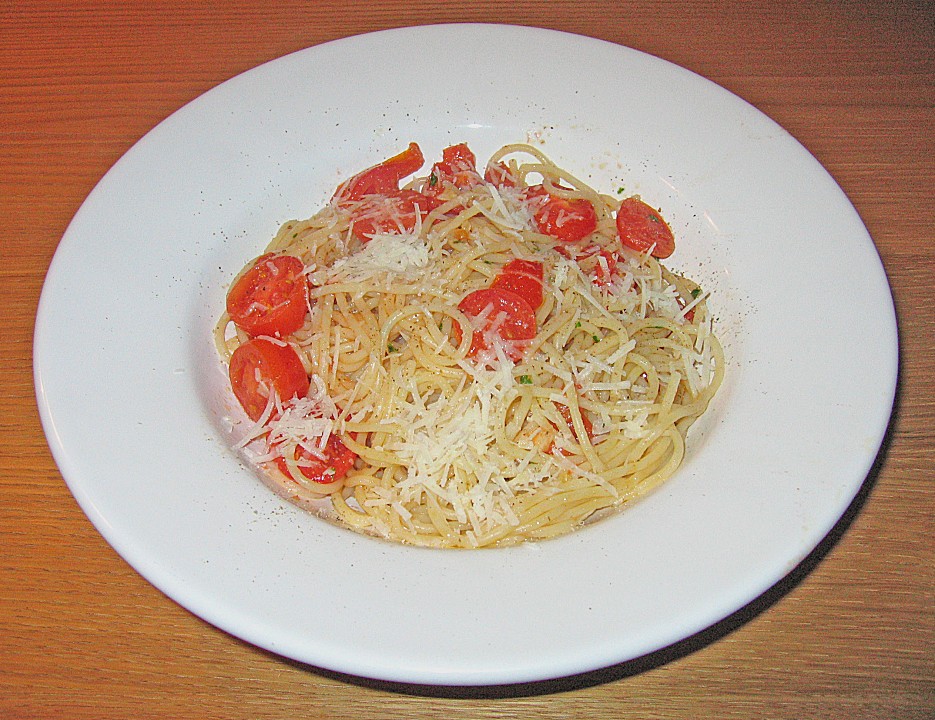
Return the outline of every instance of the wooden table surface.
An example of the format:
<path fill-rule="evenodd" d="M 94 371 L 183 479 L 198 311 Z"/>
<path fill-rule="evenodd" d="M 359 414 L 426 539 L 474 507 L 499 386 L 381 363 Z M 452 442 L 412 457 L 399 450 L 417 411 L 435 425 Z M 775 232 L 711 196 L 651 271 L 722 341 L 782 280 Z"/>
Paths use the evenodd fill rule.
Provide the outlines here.
<path fill-rule="evenodd" d="M 131 0 L 5 1 L 0 6 L 0 303 L 5 315 L 0 333 L 0 718 L 365 718 L 930 718 L 935 716 L 935 618 L 933 478 L 935 433 L 935 201 L 935 8 L 925 1 L 763 0 L 737 3 L 695 0 L 624 2 L 522 0 L 425 3 L 412 0 L 289 2 Z M 398 26 L 457 21 L 488 21 L 547 27 L 597 37 L 648 52 L 693 70 L 738 94 L 784 126 L 826 166 L 855 204 L 877 245 L 894 292 L 901 335 L 901 376 L 894 418 L 876 467 L 844 520 L 801 568 L 743 612 L 674 649 L 584 676 L 524 686 L 461 689 L 400 686 L 341 676 L 282 659 L 225 634 L 187 612 L 140 577 L 108 546 L 76 505 L 53 461 L 40 426 L 31 373 L 33 324 L 43 278 L 68 221 L 106 170 L 150 128 L 186 102 L 241 71 L 296 50 L 349 35 Z"/>

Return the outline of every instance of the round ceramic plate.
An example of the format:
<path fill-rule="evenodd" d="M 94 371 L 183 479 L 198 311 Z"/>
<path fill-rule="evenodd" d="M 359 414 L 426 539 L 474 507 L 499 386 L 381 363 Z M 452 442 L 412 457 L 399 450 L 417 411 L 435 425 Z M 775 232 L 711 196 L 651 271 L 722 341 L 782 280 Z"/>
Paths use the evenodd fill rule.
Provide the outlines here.
<path fill-rule="evenodd" d="M 897 368 L 897 340 L 892 299 L 875 247 L 846 196 L 812 156 L 780 127 L 728 91 L 667 62 L 609 43 L 551 31 L 495 25 L 439 25 L 350 37 L 280 58 L 222 84 L 176 112 L 139 141 L 105 176 L 76 214 L 55 254 L 41 297 L 35 336 L 35 376 L 40 413 L 52 452 L 74 496 L 108 542 L 149 581 L 193 613 L 248 642 L 310 665 L 383 680 L 458 685 L 531 681 L 583 672 L 641 656 L 696 633 L 753 600 L 793 569 L 827 534 L 858 492 L 877 454 L 891 412 Z M 664 210 L 679 240 L 669 264 L 708 288 L 727 356 L 726 383 L 705 417 L 691 430 L 686 463 L 666 485 L 617 515 L 559 540 L 489 551 L 435 551 L 402 546 L 353 534 L 282 501 L 232 452 L 227 418 L 232 400 L 209 336 L 232 276 L 264 247 L 282 221 L 313 215 L 343 178 L 418 141 L 429 159 L 449 144 L 467 141 L 481 161 L 508 141 L 535 142 L 558 163 L 601 190 L 637 192 Z"/>

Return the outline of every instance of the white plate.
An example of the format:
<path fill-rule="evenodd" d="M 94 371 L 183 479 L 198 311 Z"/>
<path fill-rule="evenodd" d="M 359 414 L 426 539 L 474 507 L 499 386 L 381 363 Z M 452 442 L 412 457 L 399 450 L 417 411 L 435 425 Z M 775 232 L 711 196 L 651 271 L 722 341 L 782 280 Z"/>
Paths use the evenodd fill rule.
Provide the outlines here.
<path fill-rule="evenodd" d="M 220 85 L 172 115 L 137 143 L 105 176 L 76 214 L 55 255 L 42 294 L 35 335 L 35 378 L 42 419 L 54 457 L 78 502 L 109 543 L 147 579 L 190 611 L 240 638 L 290 658 L 337 671 L 386 680 L 458 685 L 530 681 L 583 672 L 643 655 L 698 632 L 756 598 L 795 567 L 826 535 L 858 492 L 880 447 L 893 401 L 897 364 L 896 324 L 889 289 L 872 241 L 845 195 L 811 155 L 776 124 L 730 93 L 683 69 L 620 46 L 553 31 L 490 25 L 449 25 L 394 30 L 323 44 L 264 65 Z M 314 214 L 342 178 L 417 141 L 430 158 L 451 142 L 468 141 L 481 160 L 504 142 L 537 141 L 555 160 L 608 192 L 622 185 L 661 206 L 680 239 L 672 264 L 709 288 L 728 356 L 727 381 L 708 414 L 692 431 L 686 464 L 663 488 L 615 517 L 559 540 L 494 551 L 433 551 L 398 546 L 343 531 L 276 498 L 231 451 L 222 418 L 231 400 L 209 336 L 231 276 L 263 247 L 282 221 Z"/>

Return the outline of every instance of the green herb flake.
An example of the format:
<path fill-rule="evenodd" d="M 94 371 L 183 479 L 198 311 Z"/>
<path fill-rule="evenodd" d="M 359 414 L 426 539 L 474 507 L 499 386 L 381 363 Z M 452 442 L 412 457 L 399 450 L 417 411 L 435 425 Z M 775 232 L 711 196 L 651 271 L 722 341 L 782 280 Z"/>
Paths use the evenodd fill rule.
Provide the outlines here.
<path fill-rule="evenodd" d="M 582 323 L 579 321 L 578 320 L 575 324 L 575 328 L 577 329 L 582 327 Z"/>
<path fill-rule="evenodd" d="M 530 375 L 524 374 L 518 378 L 520 384 L 531 385 L 533 381 Z"/>
<path fill-rule="evenodd" d="M 389 353 L 393 353 L 398 351 L 398 349 L 392 344 L 388 344 L 387 349 Z"/>
<path fill-rule="evenodd" d="M 701 288 L 695 288 L 691 290 L 691 295 L 693 299 L 697 299 L 701 294 L 702 292 Z"/>
<path fill-rule="evenodd" d="M 599 342 L 601 341 L 601 337 L 595 334 L 591 336 L 594 342 Z"/>
<path fill-rule="evenodd" d="M 436 186 L 438 182 L 438 178 L 435 174 L 434 172 L 430 174 L 429 181 L 429 185 L 430 187 L 434 187 Z"/>

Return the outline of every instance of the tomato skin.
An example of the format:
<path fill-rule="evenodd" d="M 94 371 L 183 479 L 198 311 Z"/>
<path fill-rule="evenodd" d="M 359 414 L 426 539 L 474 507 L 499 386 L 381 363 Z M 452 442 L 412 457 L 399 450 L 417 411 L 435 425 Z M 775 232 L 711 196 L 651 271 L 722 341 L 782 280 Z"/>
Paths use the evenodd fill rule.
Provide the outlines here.
<path fill-rule="evenodd" d="M 366 202 L 353 211 L 352 223 L 354 233 L 362 240 L 367 241 L 372 239 L 375 234 L 396 234 L 402 232 L 411 233 L 414 229 L 418 218 L 423 218 L 442 203 L 438 200 L 413 190 L 395 190 L 382 197 L 375 197 L 372 202 Z"/>
<path fill-rule="evenodd" d="M 544 270 L 541 262 L 514 259 L 507 263 L 491 283 L 491 287 L 513 292 L 526 300 L 534 310 L 538 309 L 543 301 L 543 282 Z"/>
<path fill-rule="evenodd" d="M 309 480 L 318 483 L 327 484 L 343 478 L 353 466 L 357 458 L 357 454 L 347 448 L 337 436 L 331 435 L 326 443 L 323 451 L 324 459 L 311 454 L 304 447 L 296 446 L 294 453 L 294 458 L 297 462 L 302 475 Z M 275 462 L 279 470 L 288 477 L 294 481 L 284 457 L 276 457 Z"/>
<path fill-rule="evenodd" d="M 234 284 L 229 291 L 226 300 L 226 309 L 232 321 L 251 336 L 266 335 L 286 336 L 294 332 L 302 326 L 307 310 L 305 267 L 301 260 L 293 256 L 267 254 L 260 257 Z"/>
<path fill-rule="evenodd" d="M 229 366 L 229 374 L 232 390 L 248 416 L 255 421 L 260 418 L 267 405 L 270 391 L 274 391 L 282 401 L 307 395 L 310 386 L 309 379 L 297 354 L 291 346 L 278 344 L 263 338 L 255 338 L 239 346 L 232 355 Z"/>
<path fill-rule="evenodd" d="M 533 200 L 533 217 L 539 232 L 565 242 L 577 242 L 593 232 L 597 225 L 597 215 L 593 204 L 585 198 L 575 198 L 571 199 L 551 194 L 541 185 L 528 187 L 525 194 L 528 199 Z M 538 198 L 548 198 L 544 202 Z"/>
<path fill-rule="evenodd" d="M 505 318 L 498 328 L 498 334 L 506 341 L 526 341 L 535 338 L 537 327 L 534 310 L 527 301 L 515 293 L 504 289 L 490 287 L 476 290 L 467 294 L 458 305 L 459 310 L 470 317 L 477 317 L 489 307 L 490 311 L 486 317 L 488 327 L 494 323 L 500 314 L 505 314 Z M 474 331 L 471 346 L 466 356 L 473 357 L 482 351 L 488 349 L 483 330 Z M 460 345 L 462 330 L 456 321 L 452 326 L 456 341 Z M 515 352 L 507 352 L 514 362 L 522 357 L 521 348 L 517 347 Z"/>
<path fill-rule="evenodd" d="M 368 195 L 376 195 L 389 194 L 398 190 L 400 181 L 405 177 L 417 171 L 424 163 L 424 157 L 418 144 L 413 142 L 402 152 L 369 169 L 365 170 L 339 185 L 332 198 L 341 201 L 351 201 L 358 200 Z"/>
<path fill-rule="evenodd" d="M 661 259 L 669 257 L 675 250 L 675 239 L 670 227 L 657 211 L 636 197 L 631 197 L 623 200 L 617 212 L 616 223 L 619 238 L 622 244 L 638 252 L 647 252 L 652 248 L 651 255 Z"/>

